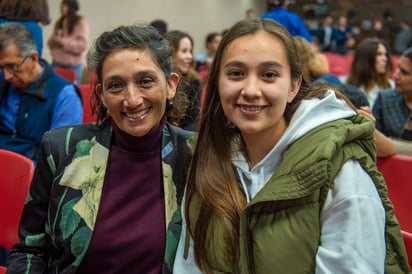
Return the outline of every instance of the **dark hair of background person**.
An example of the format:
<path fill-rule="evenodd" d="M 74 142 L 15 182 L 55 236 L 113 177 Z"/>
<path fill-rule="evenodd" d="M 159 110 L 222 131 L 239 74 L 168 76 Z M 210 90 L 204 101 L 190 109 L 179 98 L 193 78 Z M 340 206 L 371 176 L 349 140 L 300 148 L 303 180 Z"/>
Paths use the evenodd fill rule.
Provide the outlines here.
<path fill-rule="evenodd" d="M 173 70 L 173 64 L 172 51 L 168 41 L 157 32 L 154 27 L 149 25 L 144 27 L 139 27 L 133 28 L 121 26 L 112 31 L 103 33 L 95 42 L 87 54 L 87 65 L 90 70 L 96 72 L 96 81 L 94 84 L 94 89 L 92 95 L 91 102 L 94 112 L 97 116 L 98 124 L 104 121 L 108 114 L 107 109 L 102 102 L 100 97 L 96 92 L 95 87 L 97 83 L 102 83 L 102 75 L 103 65 L 108 55 L 114 50 L 119 49 L 132 48 L 143 50 L 149 50 L 152 54 L 154 61 L 159 65 L 165 76 L 168 81 Z M 180 105 L 182 103 L 174 98 L 173 103 L 168 102 L 166 111 L 170 119 L 170 115 L 184 115 L 186 108 Z"/>
<path fill-rule="evenodd" d="M 64 19 L 67 19 L 68 29 L 69 34 L 71 34 L 72 33 L 74 28 L 77 23 L 81 18 L 81 16 L 77 14 L 77 13 L 80 8 L 80 6 L 77 0 L 63 0 L 62 3 L 68 7 L 68 12 L 67 16 L 61 16 L 58 20 L 55 25 L 55 29 L 63 29 L 63 23 Z"/>
<path fill-rule="evenodd" d="M 221 35 L 221 34 L 217 32 L 213 32 L 208 34 L 207 35 L 205 41 L 205 45 L 207 48 L 207 45 L 213 41 L 216 36 Z"/>
<path fill-rule="evenodd" d="M 168 26 L 167 22 L 161 19 L 157 19 L 150 22 L 150 25 L 157 29 L 161 35 L 164 35 L 168 30 Z"/>
<path fill-rule="evenodd" d="M 44 25 L 48 25 L 51 21 L 49 13 L 49 8 L 47 0 L 0 0 L 0 17 L 8 20 L 25 21 L 34 21 L 40 23 Z"/>
<path fill-rule="evenodd" d="M 400 56 L 404 56 L 408 58 L 411 62 L 412 64 L 412 47 L 411 47 L 407 49 L 402 53 L 403 54 Z"/>

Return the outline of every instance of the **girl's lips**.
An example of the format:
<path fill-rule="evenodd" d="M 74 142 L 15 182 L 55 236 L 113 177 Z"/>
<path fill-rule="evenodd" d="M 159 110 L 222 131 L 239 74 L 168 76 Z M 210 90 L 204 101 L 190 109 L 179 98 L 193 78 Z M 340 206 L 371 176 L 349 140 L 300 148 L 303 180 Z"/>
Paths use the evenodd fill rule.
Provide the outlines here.
<path fill-rule="evenodd" d="M 265 106 L 254 106 L 242 105 L 238 105 L 241 111 L 242 112 L 246 114 L 255 114 L 260 112 L 267 107 Z"/>

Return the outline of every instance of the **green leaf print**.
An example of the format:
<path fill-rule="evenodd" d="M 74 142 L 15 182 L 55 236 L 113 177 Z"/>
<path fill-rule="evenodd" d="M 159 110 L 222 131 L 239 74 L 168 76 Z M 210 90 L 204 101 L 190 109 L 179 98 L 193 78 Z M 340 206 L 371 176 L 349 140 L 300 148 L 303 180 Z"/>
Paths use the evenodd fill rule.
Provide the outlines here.
<path fill-rule="evenodd" d="M 71 243 L 71 251 L 72 253 L 76 258 L 72 265 L 79 266 L 84 257 L 86 250 L 87 252 L 87 247 L 91 238 L 91 230 L 86 227 L 83 227 L 78 230 L 75 233 L 72 238 Z"/>
<path fill-rule="evenodd" d="M 40 247 L 44 246 L 45 242 L 44 239 L 46 234 L 42 233 L 41 234 L 31 235 L 25 237 L 25 245 L 30 246 L 35 246 Z"/>
<path fill-rule="evenodd" d="M 75 159 L 76 158 L 84 156 L 89 155 L 91 147 L 91 142 L 88 140 L 80 140 L 76 145 L 76 152 L 73 158 Z"/>
<path fill-rule="evenodd" d="M 78 226 L 79 223 L 81 219 L 79 214 L 73 210 L 74 205 L 78 202 L 79 198 L 77 198 L 68 202 L 63 206 L 62 211 L 62 215 L 60 223 L 60 228 L 63 233 L 63 239 L 66 240 L 75 230 Z"/>

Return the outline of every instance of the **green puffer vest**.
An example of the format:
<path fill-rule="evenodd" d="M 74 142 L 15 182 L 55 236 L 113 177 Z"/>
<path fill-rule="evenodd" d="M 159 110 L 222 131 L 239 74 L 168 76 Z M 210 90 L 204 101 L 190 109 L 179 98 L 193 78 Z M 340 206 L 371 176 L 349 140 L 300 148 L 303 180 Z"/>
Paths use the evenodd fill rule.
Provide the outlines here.
<path fill-rule="evenodd" d="M 386 273 L 410 273 L 405 249 L 397 220 L 394 215 L 393 207 L 388 198 L 385 182 L 375 165 L 375 142 L 373 132 L 373 124 L 365 118 L 357 115 L 349 119 L 338 120 L 321 126 L 311 131 L 293 143 L 286 152 L 280 165 L 264 188 L 249 202 L 241 215 L 240 224 L 240 260 L 239 265 L 232 265 L 229 259 L 225 258 L 222 219 L 218 216 L 213 216 L 208 229 L 208 261 L 214 273 L 245 273 L 249 274 L 286 273 L 290 274 L 315 273 L 315 258 L 320 241 L 320 215 L 324 201 L 329 190 L 345 161 L 349 159 L 357 159 L 373 179 L 386 210 Z M 200 205 L 196 195 L 191 202 L 190 217 L 194 225 L 196 218 L 196 209 Z"/>

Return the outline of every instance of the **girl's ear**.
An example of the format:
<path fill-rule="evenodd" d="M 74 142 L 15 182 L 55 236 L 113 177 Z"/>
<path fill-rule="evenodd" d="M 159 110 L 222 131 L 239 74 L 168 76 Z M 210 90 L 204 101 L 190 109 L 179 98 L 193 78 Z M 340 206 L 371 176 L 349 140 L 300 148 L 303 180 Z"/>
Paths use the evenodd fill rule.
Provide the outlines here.
<path fill-rule="evenodd" d="M 299 77 L 299 78 L 293 81 L 292 81 L 291 85 L 291 89 L 289 91 L 288 95 L 287 102 L 290 103 L 292 102 L 298 93 L 300 89 L 302 81 L 302 76 Z"/>

